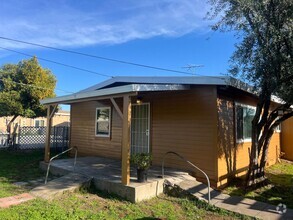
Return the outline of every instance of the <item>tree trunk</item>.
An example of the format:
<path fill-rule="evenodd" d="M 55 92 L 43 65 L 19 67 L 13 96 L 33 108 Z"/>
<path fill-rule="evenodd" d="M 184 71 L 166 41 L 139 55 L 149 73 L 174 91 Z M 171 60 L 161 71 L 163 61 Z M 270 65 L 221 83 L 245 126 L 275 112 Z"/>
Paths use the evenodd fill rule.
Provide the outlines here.
<path fill-rule="evenodd" d="M 265 168 L 267 160 L 269 145 L 267 142 L 265 146 L 263 146 L 263 149 L 260 163 L 259 168 L 259 178 L 265 179 Z"/>
<path fill-rule="evenodd" d="M 275 110 L 271 112 L 267 120 L 262 120 L 255 124 L 253 123 L 257 120 L 253 120 L 252 127 L 252 145 L 250 155 L 250 160 L 248 172 L 246 178 L 246 187 L 252 186 L 264 181 L 265 179 L 265 168 L 267 160 L 270 141 L 274 133 L 274 129 L 282 122 L 287 119 L 293 116 L 293 111 L 291 111 L 290 106 L 284 106 L 288 108 L 289 113 L 287 113 L 282 116 L 278 116 L 277 111 L 280 107 L 276 108 Z M 261 136 L 259 130 L 263 130 Z M 262 151 L 261 158 L 259 158 L 261 153 Z M 262 125 L 259 124 L 262 123 Z"/>
<path fill-rule="evenodd" d="M 274 130 L 276 126 L 272 126 L 270 130 L 268 132 L 266 136 L 268 136 L 267 137 L 264 144 L 263 145 L 262 155 L 261 156 L 259 168 L 259 177 L 261 181 L 265 180 L 265 168 L 268 156 L 269 144 L 272 137 L 274 133 Z"/>
<path fill-rule="evenodd" d="M 13 143 L 12 142 L 13 138 L 12 140 L 11 127 L 12 124 L 18 116 L 19 115 L 14 115 L 16 116 L 13 116 L 9 123 L 7 125 L 6 129 L 8 134 L 7 141 L 9 147 L 11 147 Z"/>
<path fill-rule="evenodd" d="M 249 165 L 245 183 L 246 187 L 247 187 L 255 183 L 257 171 L 258 169 L 258 162 L 259 152 L 258 150 L 260 146 L 257 144 L 259 144 L 258 139 L 260 132 L 261 128 L 259 128 L 260 121 L 263 121 L 262 113 L 263 108 L 266 104 L 266 100 L 264 94 L 261 94 L 260 97 L 259 101 L 257 105 L 256 113 L 253 119 L 252 124 L 252 142 L 251 149 L 249 155 Z"/>
<path fill-rule="evenodd" d="M 257 138 L 258 136 L 256 130 L 256 126 L 253 126 L 252 129 L 252 144 L 250 154 L 250 158 L 248 170 L 246 178 L 246 187 L 248 187 L 254 184 L 256 180 L 256 178 L 258 167 L 258 143 Z"/>

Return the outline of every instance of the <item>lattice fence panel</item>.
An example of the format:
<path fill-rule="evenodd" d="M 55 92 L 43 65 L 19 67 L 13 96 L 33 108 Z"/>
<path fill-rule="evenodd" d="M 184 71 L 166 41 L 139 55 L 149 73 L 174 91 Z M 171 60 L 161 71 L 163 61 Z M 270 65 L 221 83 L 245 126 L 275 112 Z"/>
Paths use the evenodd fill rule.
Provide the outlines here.
<path fill-rule="evenodd" d="M 25 126 L 19 128 L 19 133 L 16 139 L 16 144 L 18 149 L 41 149 L 45 147 L 46 129 L 48 128 L 44 127 L 35 127 Z M 69 127 L 63 127 L 55 126 L 57 127 L 52 127 L 50 136 L 51 148 L 56 148 L 56 150 L 60 149 L 61 150 L 68 147 L 69 135 L 68 137 L 69 131 Z"/>

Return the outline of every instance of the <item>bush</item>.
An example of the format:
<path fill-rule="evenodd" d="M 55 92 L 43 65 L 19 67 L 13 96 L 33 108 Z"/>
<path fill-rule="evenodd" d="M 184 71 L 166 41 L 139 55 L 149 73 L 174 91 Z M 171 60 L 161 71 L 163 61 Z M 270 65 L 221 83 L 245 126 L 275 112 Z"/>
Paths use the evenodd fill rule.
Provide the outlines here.
<path fill-rule="evenodd" d="M 145 170 L 149 168 L 151 165 L 152 159 L 152 155 L 148 153 L 139 153 L 131 155 L 130 161 L 132 165 L 133 165 L 137 167 L 137 169 L 141 169 Z"/>

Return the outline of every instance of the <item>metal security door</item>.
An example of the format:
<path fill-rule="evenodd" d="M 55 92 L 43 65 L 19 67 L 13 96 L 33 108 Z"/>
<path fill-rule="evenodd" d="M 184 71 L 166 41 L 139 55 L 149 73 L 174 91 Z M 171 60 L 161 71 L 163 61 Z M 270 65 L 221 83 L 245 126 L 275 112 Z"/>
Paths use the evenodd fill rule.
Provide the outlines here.
<path fill-rule="evenodd" d="M 132 104 L 131 115 L 131 154 L 142 153 L 149 153 L 149 138 L 150 116 L 150 107 L 149 103 L 145 103 L 141 104 Z"/>

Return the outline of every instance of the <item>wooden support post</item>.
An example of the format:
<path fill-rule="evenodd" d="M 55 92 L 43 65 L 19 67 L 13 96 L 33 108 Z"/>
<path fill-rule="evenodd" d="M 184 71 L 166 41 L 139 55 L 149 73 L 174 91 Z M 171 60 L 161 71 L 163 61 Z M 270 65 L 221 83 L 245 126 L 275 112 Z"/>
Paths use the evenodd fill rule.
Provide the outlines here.
<path fill-rule="evenodd" d="M 50 142 L 51 136 L 52 120 L 53 117 L 57 107 L 57 105 L 53 106 L 49 105 L 47 108 L 47 127 L 46 131 L 45 148 L 45 153 L 44 160 L 47 164 L 49 162 L 50 158 Z"/>
<path fill-rule="evenodd" d="M 122 184 L 127 185 L 129 184 L 130 180 L 130 132 L 131 112 L 131 101 L 129 96 L 124 96 L 123 99 L 123 124 L 122 129 L 123 127 L 122 134 Z"/>

